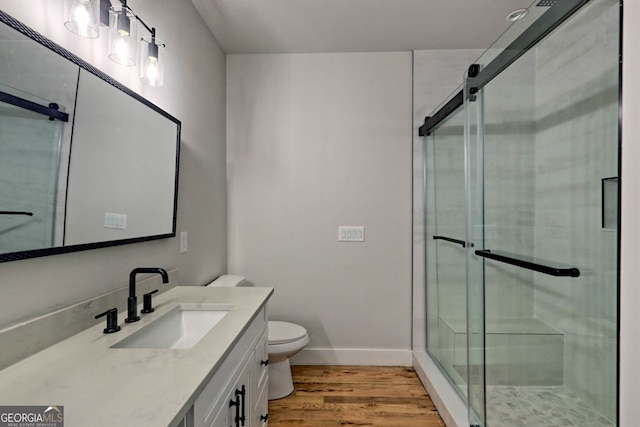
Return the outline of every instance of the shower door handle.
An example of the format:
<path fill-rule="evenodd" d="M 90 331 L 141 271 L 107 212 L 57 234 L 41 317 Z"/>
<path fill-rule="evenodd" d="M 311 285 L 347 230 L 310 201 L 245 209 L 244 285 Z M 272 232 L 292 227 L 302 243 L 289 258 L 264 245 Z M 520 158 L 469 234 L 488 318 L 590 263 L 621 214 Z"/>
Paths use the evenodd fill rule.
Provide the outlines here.
<path fill-rule="evenodd" d="M 555 266 L 542 264 L 536 259 L 510 254 L 505 252 L 486 250 L 476 250 L 475 255 L 523 268 L 546 274 L 557 277 L 580 277 L 580 271 L 577 267 Z"/>
<path fill-rule="evenodd" d="M 0 215 L 16 215 L 33 216 L 33 213 L 31 212 L 17 211 L 0 211 Z"/>
<path fill-rule="evenodd" d="M 442 240 L 461 245 L 463 248 L 467 247 L 467 243 L 465 241 L 451 238 L 443 236 L 433 236 L 433 240 Z M 469 243 L 469 247 L 474 247 L 473 243 Z"/>

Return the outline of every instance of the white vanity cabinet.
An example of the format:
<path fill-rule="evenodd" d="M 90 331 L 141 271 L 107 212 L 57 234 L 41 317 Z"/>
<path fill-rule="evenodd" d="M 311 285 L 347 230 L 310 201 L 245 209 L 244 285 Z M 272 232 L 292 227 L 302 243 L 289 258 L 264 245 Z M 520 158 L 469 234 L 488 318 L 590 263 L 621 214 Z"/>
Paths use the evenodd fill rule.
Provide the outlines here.
<path fill-rule="evenodd" d="M 188 424 L 197 427 L 263 427 L 268 425 L 268 414 L 267 387 L 268 380 L 267 325 L 266 309 L 264 307 L 256 316 L 238 342 L 229 352 L 224 361 L 194 403 L 191 419 Z"/>

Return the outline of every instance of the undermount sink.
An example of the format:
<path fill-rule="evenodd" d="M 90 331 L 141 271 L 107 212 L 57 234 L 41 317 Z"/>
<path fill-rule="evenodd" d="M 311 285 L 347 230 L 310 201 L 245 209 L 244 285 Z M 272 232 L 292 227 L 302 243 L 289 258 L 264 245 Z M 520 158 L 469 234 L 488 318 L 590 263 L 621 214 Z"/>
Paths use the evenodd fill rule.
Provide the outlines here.
<path fill-rule="evenodd" d="M 154 348 L 177 349 L 187 349 L 196 345 L 228 312 L 231 307 L 218 305 L 182 304 L 115 344 L 110 348 Z"/>

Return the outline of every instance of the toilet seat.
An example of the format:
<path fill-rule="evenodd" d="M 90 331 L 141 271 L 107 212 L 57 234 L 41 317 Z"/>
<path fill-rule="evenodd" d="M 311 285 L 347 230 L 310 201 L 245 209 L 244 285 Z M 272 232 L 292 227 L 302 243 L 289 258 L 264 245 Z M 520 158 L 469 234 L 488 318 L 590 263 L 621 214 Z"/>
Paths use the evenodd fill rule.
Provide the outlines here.
<path fill-rule="evenodd" d="M 271 345 L 284 344 L 294 342 L 304 338 L 307 334 L 306 329 L 299 325 L 287 322 L 279 321 L 268 321 L 268 344 Z"/>

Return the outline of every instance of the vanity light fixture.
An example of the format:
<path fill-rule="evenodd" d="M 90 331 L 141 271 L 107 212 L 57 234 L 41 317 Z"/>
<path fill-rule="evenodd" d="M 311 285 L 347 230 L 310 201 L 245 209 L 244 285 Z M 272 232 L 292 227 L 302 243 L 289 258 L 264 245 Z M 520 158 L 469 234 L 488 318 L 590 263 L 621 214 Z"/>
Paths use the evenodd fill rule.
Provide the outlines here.
<path fill-rule="evenodd" d="M 137 31 L 137 21 L 136 17 L 129 9 L 126 4 L 126 0 L 124 0 L 121 6 L 112 6 L 109 10 L 109 58 L 113 61 L 122 65 L 131 66 L 136 65 Z"/>
<path fill-rule="evenodd" d="M 151 86 L 162 86 L 164 82 L 164 66 L 163 53 L 165 46 L 162 42 L 156 39 L 155 34 L 155 28 L 151 28 L 151 37 L 145 37 L 141 38 L 141 48 L 140 79 L 145 83 Z"/>
<path fill-rule="evenodd" d="M 89 38 L 97 38 L 99 35 L 100 13 L 99 5 L 97 1 L 85 0 L 65 0 L 65 14 L 66 20 L 64 24 L 68 30 L 82 37 Z"/>
<path fill-rule="evenodd" d="M 165 45 L 156 38 L 156 29 L 148 26 L 127 4 L 127 0 L 65 0 L 65 27 L 77 35 L 88 38 L 97 38 L 99 34 L 99 28 L 101 24 L 109 27 L 109 50 L 108 57 L 114 62 L 128 66 L 133 66 L 137 64 L 138 47 L 137 24 L 141 23 L 151 36 L 140 38 L 140 78 L 142 82 L 151 86 L 162 86 L 164 82 L 164 51 Z M 118 1 L 120 5 L 110 5 Z"/>

